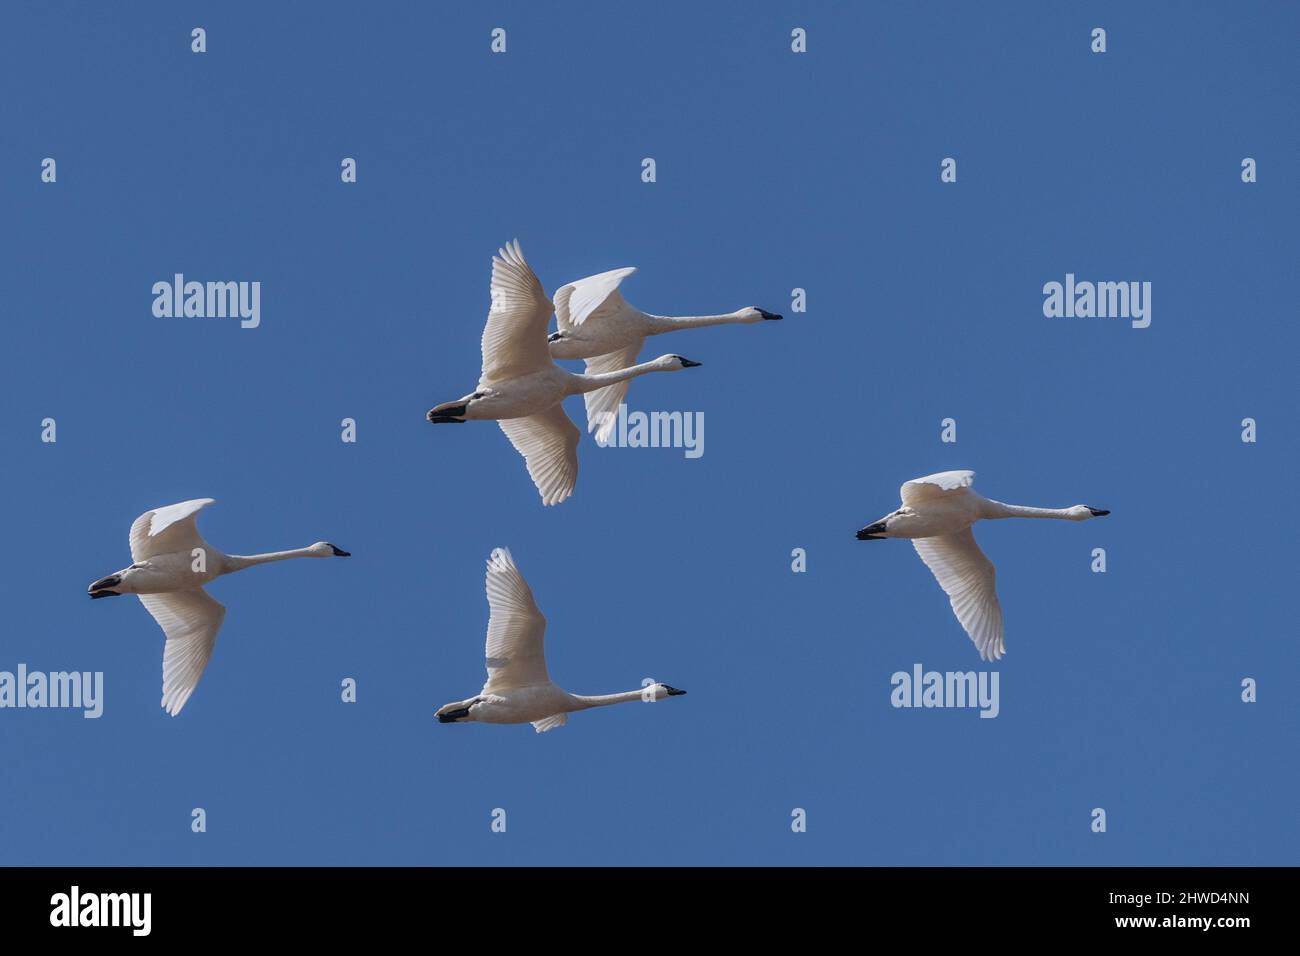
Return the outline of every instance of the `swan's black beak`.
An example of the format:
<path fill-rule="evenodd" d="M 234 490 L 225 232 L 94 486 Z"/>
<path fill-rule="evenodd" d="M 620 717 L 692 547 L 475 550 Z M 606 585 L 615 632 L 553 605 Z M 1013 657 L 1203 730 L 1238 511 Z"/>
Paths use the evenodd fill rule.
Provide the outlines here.
<path fill-rule="evenodd" d="M 121 583 L 121 577 L 117 573 L 98 580 L 89 586 L 88 590 L 92 591 L 113 588 Z"/>
<path fill-rule="evenodd" d="M 757 309 L 764 320 L 782 320 L 784 317 L 780 314 L 772 313 L 762 309 Z"/>
<path fill-rule="evenodd" d="M 482 698 L 477 697 L 460 707 L 455 709 L 447 710 L 452 705 L 446 705 L 435 713 L 440 723 L 451 723 L 470 718 L 470 708 L 475 704 L 480 702 Z"/>
<path fill-rule="evenodd" d="M 1110 514 L 1110 510 L 1096 509 L 1089 506 L 1088 505 L 1088 509 L 1092 516 L 1106 516 Z"/>
<path fill-rule="evenodd" d="M 117 573 L 98 580 L 93 583 L 88 587 L 87 592 L 91 598 L 97 598 L 111 596 L 115 596 L 119 593 L 108 589 L 118 586 L 121 582 L 121 577 Z"/>
<path fill-rule="evenodd" d="M 668 696 L 679 696 L 686 695 L 686 691 L 675 688 L 665 684 L 663 685 Z"/>
<path fill-rule="evenodd" d="M 697 367 L 701 366 L 702 363 L 690 360 L 685 358 L 681 358 L 681 363 L 684 368 Z"/>
<path fill-rule="evenodd" d="M 429 410 L 426 415 L 427 420 L 433 423 L 462 423 L 468 407 L 468 401 L 458 400 L 441 404 Z M 478 392 L 470 396 L 470 400 L 480 397 Z"/>
<path fill-rule="evenodd" d="M 884 521 L 880 521 L 867 526 L 855 533 L 858 540 L 879 540 L 884 539 L 886 528 Z"/>
<path fill-rule="evenodd" d="M 349 557 L 351 556 L 350 552 L 347 552 L 331 544 L 333 556 L 340 557 Z"/>

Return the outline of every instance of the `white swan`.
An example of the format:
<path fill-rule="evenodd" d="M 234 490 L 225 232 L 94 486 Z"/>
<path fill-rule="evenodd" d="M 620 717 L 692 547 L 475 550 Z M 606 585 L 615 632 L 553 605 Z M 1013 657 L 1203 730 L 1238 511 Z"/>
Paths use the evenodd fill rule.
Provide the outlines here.
<path fill-rule="evenodd" d="M 486 588 L 490 611 L 485 653 L 488 678 L 482 690 L 472 698 L 447 704 L 435 711 L 440 723 L 471 721 L 505 724 L 531 723 L 538 734 L 566 724 L 567 713 L 623 702 L 659 700 L 687 692 L 659 683 L 622 693 L 594 696 L 569 694 L 551 681 L 547 670 L 543 647 L 546 621 L 507 549 L 493 549 L 487 563 Z"/>
<path fill-rule="evenodd" d="M 545 505 L 557 504 L 572 495 L 578 468 L 576 448 L 581 435 L 562 408 L 561 401 L 571 395 L 590 392 L 652 372 L 676 371 L 702 364 L 671 354 L 627 368 L 611 368 L 601 374 L 576 375 L 554 364 L 547 347 L 547 325 L 553 308 L 515 240 L 493 257 L 490 310 L 482 338 L 482 370 L 477 390 L 459 399 L 436 406 L 426 416 L 434 424 L 495 419 L 522 457 Z"/>
<path fill-rule="evenodd" d="M 585 359 L 587 374 L 600 375 L 635 363 L 646 337 L 677 330 L 724 324 L 748 324 L 768 320 L 780 320 L 783 316 L 754 307 L 747 307 L 726 314 L 674 317 L 649 314 L 632 307 L 622 296 L 619 287 L 623 279 L 637 271 L 635 267 L 626 267 L 578 280 L 562 287 L 553 295 L 558 330 L 547 338 L 553 359 Z M 595 431 L 598 443 L 605 443 L 614 427 L 619 405 L 625 401 L 629 384 L 626 380 L 585 394 L 589 431 Z"/>
<path fill-rule="evenodd" d="M 935 474 L 907 481 L 899 489 L 903 507 L 856 532 L 859 540 L 908 537 L 949 598 L 954 613 L 985 661 L 1000 659 L 1005 652 L 1003 618 L 995 587 L 995 568 L 979 548 L 970 529 L 976 520 L 1018 517 L 1047 518 L 1080 521 L 1111 513 L 1084 505 L 1055 509 L 1011 505 L 985 498 L 972 490 L 974 471 L 962 470 Z"/>
<path fill-rule="evenodd" d="M 226 609 L 201 587 L 219 576 L 259 564 L 299 557 L 346 557 L 350 554 L 325 541 L 304 548 L 248 556 L 228 555 L 210 546 L 198 533 L 195 515 L 215 500 L 203 497 L 148 511 L 133 522 L 128 536 L 133 563 L 127 568 L 93 582 L 87 590 L 92 599 L 135 593 L 166 635 L 163 665 L 163 706 L 172 717 L 178 714 L 193 692 L 207 664 Z"/>

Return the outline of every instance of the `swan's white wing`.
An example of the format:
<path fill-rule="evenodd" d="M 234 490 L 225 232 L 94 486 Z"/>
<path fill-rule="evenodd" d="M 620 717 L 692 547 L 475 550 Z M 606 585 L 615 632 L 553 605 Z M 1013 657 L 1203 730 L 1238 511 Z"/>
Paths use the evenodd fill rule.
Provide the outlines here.
<path fill-rule="evenodd" d="M 528 471 L 543 500 L 544 506 L 560 503 L 570 496 L 575 486 L 578 469 L 577 448 L 581 434 L 559 403 L 546 410 L 531 416 L 500 420 L 499 425 L 519 453 L 524 457 Z"/>
<path fill-rule="evenodd" d="M 133 523 L 129 534 L 130 548 L 133 561 L 142 561 L 156 555 L 190 550 L 196 547 L 208 547 L 198 532 L 196 525 L 196 514 L 214 501 L 211 497 L 186 501 L 152 510 L 138 517 Z"/>
<path fill-rule="evenodd" d="M 968 488 L 972 485 L 975 475 L 974 471 L 958 470 L 939 473 L 914 479 L 904 483 L 900 489 L 900 499 L 905 506 L 913 506 L 923 501 Z"/>
<path fill-rule="evenodd" d="M 162 629 L 166 636 L 163 664 L 163 688 L 162 705 L 169 715 L 176 716 L 192 694 L 208 663 L 226 608 L 200 588 L 156 594 L 139 594 L 140 600 Z"/>
<path fill-rule="evenodd" d="M 559 713 L 531 723 L 537 733 L 542 733 L 564 725 L 567 721 L 567 715 L 563 713 Z"/>
<path fill-rule="evenodd" d="M 915 549 L 948 596 L 955 615 L 985 660 L 999 660 L 1005 652 L 1003 618 L 995 588 L 995 567 L 978 547 L 971 528 L 953 534 L 913 539 Z"/>
<path fill-rule="evenodd" d="M 636 267 L 625 267 L 575 281 L 562 287 L 555 292 L 554 301 L 557 323 L 560 328 L 572 328 L 580 326 L 589 319 L 610 312 L 616 312 L 628 306 L 618 289 L 623 279 L 637 271 Z"/>
<path fill-rule="evenodd" d="M 482 338 L 482 370 L 480 384 L 489 384 L 515 378 L 535 372 L 552 364 L 547 343 L 547 329 L 552 308 L 537 277 L 524 259 L 518 240 L 503 247 L 493 259 L 490 310 Z"/>
<path fill-rule="evenodd" d="M 544 656 L 544 636 L 546 620 L 536 605 L 530 589 L 517 568 L 508 549 L 493 550 L 487 563 L 486 590 L 490 611 L 485 653 L 488 678 L 483 689 L 483 694 L 498 694 L 507 690 L 550 682 Z"/>
<path fill-rule="evenodd" d="M 625 401 L 630 379 L 584 394 L 587 416 L 587 430 L 596 433 L 596 440 L 603 445 L 607 441 L 617 422 L 618 407 Z M 620 350 L 586 359 L 586 374 L 600 374 L 627 368 L 634 364 L 644 342 L 644 338 L 638 338 Z"/>

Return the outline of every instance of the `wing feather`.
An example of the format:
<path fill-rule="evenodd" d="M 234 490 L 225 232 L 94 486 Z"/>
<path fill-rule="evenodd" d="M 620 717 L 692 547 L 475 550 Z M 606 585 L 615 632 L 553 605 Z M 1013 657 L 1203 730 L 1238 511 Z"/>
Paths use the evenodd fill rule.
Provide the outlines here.
<path fill-rule="evenodd" d="M 546 620 L 538 608 L 529 587 L 516 566 L 508 549 L 498 548 L 491 553 L 487 563 L 486 590 L 490 613 L 485 649 L 488 678 L 483 689 L 483 694 L 498 694 L 506 690 L 546 683 L 550 680 L 544 657 L 544 636 Z"/>
<path fill-rule="evenodd" d="M 517 239 L 503 247 L 493 259 L 490 309 L 482 338 L 482 368 L 480 385 L 513 379 L 538 371 L 552 364 L 547 343 L 547 330 L 552 304 L 546 297 L 539 280 L 524 258 Z"/>
<path fill-rule="evenodd" d="M 578 468 L 577 448 L 581 434 L 559 403 L 545 411 L 526 417 L 500 420 L 499 425 L 519 453 L 524 457 L 528 471 L 545 505 L 559 504 L 570 496 L 576 484 Z"/>
<path fill-rule="evenodd" d="M 624 267 L 575 281 L 560 288 L 555 294 L 554 300 L 557 323 L 560 328 L 577 328 L 593 317 L 598 318 L 605 313 L 618 311 L 627 305 L 618 288 L 624 279 L 638 270 L 634 267 Z"/>
<path fill-rule="evenodd" d="M 226 609 L 201 588 L 180 591 L 138 595 L 142 603 L 165 633 L 166 639 L 163 662 L 163 693 L 161 705 L 173 717 L 179 713 L 195 689 L 209 661 L 218 631 L 224 619 Z"/>
<path fill-rule="evenodd" d="M 151 510 L 141 515 L 133 522 L 129 534 L 129 542 L 133 561 L 140 562 L 156 555 L 209 547 L 197 531 L 196 520 L 197 513 L 215 501 L 209 497 L 185 501 Z"/>
<path fill-rule="evenodd" d="M 559 713 L 531 723 L 537 733 L 542 733 L 564 725 L 567 721 L 567 714 L 563 713 Z"/>
<path fill-rule="evenodd" d="M 596 442 L 605 445 L 617 423 L 618 407 L 625 402 L 631 380 L 626 380 L 584 394 L 587 416 L 587 432 L 595 432 Z M 586 359 L 586 373 L 591 375 L 617 371 L 634 365 L 644 342 L 644 338 L 638 338 L 620 350 Z"/>
<path fill-rule="evenodd" d="M 959 470 L 939 473 L 914 479 L 904 483 L 900 489 L 900 499 L 904 505 L 910 506 L 955 492 L 970 488 L 973 483 L 975 472 L 967 470 Z"/>
<path fill-rule="evenodd" d="M 994 566 L 979 548 L 971 528 L 947 535 L 913 539 L 914 548 L 948 596 L 954 613 L 984 660 L 998 660 L 1005 654 L 1003 619 L 996 591 L 996 574 Z"/>

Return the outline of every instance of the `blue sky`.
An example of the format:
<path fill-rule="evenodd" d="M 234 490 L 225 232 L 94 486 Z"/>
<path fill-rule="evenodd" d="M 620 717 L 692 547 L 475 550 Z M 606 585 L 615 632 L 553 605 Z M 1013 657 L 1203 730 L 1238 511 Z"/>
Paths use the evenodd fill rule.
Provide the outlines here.
<path fill-rule="evenodd" d="M 1296 9 L 1282 4 L 657 4 L 219 5 L 151 2 L 127 5 L 9 4 L 0 31 L 0 75 L 10 91 L 0 141 L 6 346 L 0 356 L 6 514 L 0 668 L 103 670 L 106 712 L 0 710 L 0 863 L 23 864 L 828 864 L 1283 864 L 1296 862 L 1294 529 L 1297 208 Z M 724 312 L 750 303 L 788 314 L 785 323 L 685 332 L 642 353 L 681 352 L 705 367 L 635 384 L 634 408 L 704 411 L 707 451 L 600 449 L 584 438 L 576 495 L 546 510 L 497 426 L 430 427 L 423 412 L 476 384 L 492 251 L 516 235 L 546 288 L 625 264 L 641 267 L 623 288 L 632 303 L 658 313 Z M 1083 524 L 999 521 L 976 530 L 997 569 L 1007 632 L 999 718 L 889 706 L 893 671 L 986 669 L 907 542 L 858 543 L 854 530 L 895 507 L 902 480 L 959 466 L 977 470 L 977 489 L 1005 501 L 1112 508 L 1112 517 Z M 148 508 L 202 495 L 218 499 L 199 524 L 214 546 L 243 554 L 330 540 L 354 553 L 351 561 L 289 562 L 218 581 L 210 590 L 229 610 L 208 671 L 179 719 L 158 708 L 162 635 L 138 601 L 87 601 L 86 584 L 127 564 L 129 522 Z M 647 675 L 690 691 L 669 703 L 575 715 L 563 730 L 436 724 L 433 710 L 482 686 L 483 559 L 509 545 L 547 617 L 551 675 L 579 694 L 632 689 Z M 178 271 L 194 279 L 261 281 L 262 323 L 153 317 L 150 286 Z M 1152 324 L 1043 317 L 1041 287 L 1065 277 L 1152 282 Z M 508 53 L 489 54 L 489 31 L 507 28 Z M 808 29 L 808 54 L 789 52 L 792 27 Z M 958 159 L 958 183 L 939 183 L 940 160 Z M 339 182 L 342 157 L 358 159 L 358 183 Z M 208 53 L 190 53 L 192 27 L 207 28 Z M 1091 808 L 1107 809 L 1108 833 L 1089 832 Z M 808 312 L 789 314 L 792 288 L 807 289 Z M 339 702 L 342 678 L 358 680 L 358 703 Z M 943 417 L 958 420 L 957 444 L 939 442 Z M 341 418 L 357 419 L 357 444 L 339 441 Z M 791 808 L 807 809 L 808 833 L 790 832 Z M 42 418 L 58 420 L 58 443 L 39 441 Z M 1094 26 L 1108 30 L 1108 52 L 1089 52 Z M 1238 699 L 1246 676 L 1259 681 L 1259 703 Z M 190 832 L 191 808 L 207 810 L 208 833 Z M 45 156 L 57 158 L 58 183 L 39 182 Z M 1258 160 L 1259 182 L 1240 182 L 1244 156 Z M 1245 416 L 1260 423 L 1257 444 L 1239 440 Z M 1108 573 L 1089 572 L 1094 547 L 1107 549 Z M 489 832 L 494 807 L 508 811 L 507 833 Z M 807 573 L 790 572 L 794 547 L 808 550 Z M 645 156 L 656 158 L 658 182 L 639 181 Z"/>

